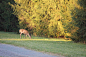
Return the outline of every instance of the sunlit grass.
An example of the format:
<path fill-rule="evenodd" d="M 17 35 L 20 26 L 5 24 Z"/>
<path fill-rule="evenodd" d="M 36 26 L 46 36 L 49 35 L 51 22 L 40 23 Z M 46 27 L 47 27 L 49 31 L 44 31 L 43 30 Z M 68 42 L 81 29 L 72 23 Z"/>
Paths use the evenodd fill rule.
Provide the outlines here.
<path fill-rule="evenodd" d="M 36 37 L 32 36 L 32 39 L 29 39 L 29 37 L 26 38 L 25 39 L 23 34 L 21 39 L 20 40 L 19 34 L 18 34 L 11 32 L 0 32 L 0 43 L 10 44 L 13 45 L 26 48 L 29 49 L 43 52 L 47 52 L 56 54 L 60 54 L 68 57 L 86 57 L 86 45 L 79 43 L 74 43 L 73 41 L 69 41 L 64 39 L 53 39 L 42 37 Z"/>
<path fill-rule="evenodd" d="M 41 41 L 71 41 L 71 40 L 59 39 L 0 39 L 1 40 L 11 40 L 22 41 L 20 40 L 24 41 L 27 40 L 25 41 L 30 40 Z"/>

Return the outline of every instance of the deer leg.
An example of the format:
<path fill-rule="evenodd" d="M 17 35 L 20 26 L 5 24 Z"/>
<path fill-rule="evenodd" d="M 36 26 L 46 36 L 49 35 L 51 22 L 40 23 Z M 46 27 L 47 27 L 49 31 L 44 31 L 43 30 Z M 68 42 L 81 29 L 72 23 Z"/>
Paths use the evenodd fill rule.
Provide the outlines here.
<path fill-rule="evenodd" d="M 23 37 L 26 38 L 26 35 Z"/>
<path fill-rule="evenodd" d="M 28 33 L 28 35 L 31 40 L 31 37 Z"/>
<path fill-rule="evenodd" d="M 27 36 L 28 35 L 25 35 L 25 39 Z"/>
<path fill-rule="evenodd" d="M 27 38 L 27 35 L 26 36 Z"/>
<path fill-rule="evenodd" d="M 21 37 L 21 32 L 20 34 L 20 39 Z"/>

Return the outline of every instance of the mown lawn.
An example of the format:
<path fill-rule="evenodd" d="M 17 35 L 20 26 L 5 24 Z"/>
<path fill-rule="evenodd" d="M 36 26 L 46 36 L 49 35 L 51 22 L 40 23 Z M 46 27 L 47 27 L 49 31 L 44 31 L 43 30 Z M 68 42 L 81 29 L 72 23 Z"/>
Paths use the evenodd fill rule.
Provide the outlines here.
<path fill-rule="evenodd" d="M 86 57 L 86 45 L 85 44 L 77 43 L 72 42 L 74 41 L 69 41 L 62 39 L 52 39 L 41 37 L 36 37 L 32 36 L 32 39 L 29 39 L 29 37 L 25 39 L 24 40 L 24 35 L 22 35 L 22 39 L 19 38 L 19 34 L 17 34 L 13 32 L 0 32 L 0 43 L 10 44 L 13 45 L 26 48 L 29 49 L 38 51 L 43 52 L 47 52 L 57 54 L 63 55 L 67 57 Z M 39 39 L 41 40 L 38 40 Z"/>

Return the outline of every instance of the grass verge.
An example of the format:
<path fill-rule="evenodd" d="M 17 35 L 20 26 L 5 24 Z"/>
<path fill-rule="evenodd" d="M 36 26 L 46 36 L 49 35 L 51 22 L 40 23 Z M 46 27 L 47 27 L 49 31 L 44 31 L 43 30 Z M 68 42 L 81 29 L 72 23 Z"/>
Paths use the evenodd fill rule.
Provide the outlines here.
<path fill-rule="evenodd" d="M 70 41 L 62 39 L 52 39 L 41 37 L 36 37 L 32 36 L 32 39 L 24 39 L 24 35 L 22 35 L 22 39 L 19 38 L 19 34 L 18 34 L 11 32 L 0 32 L 0 43 L 10 44 L 13 45 L 26 48 L 29 49 L 43 52 L 47 52 L 51 53 L 65 55 L 63 56 L 70 57 L 86 57 L 86 45 L 84 44 L 79 43 L 75 43 L 72 41 Z"/>

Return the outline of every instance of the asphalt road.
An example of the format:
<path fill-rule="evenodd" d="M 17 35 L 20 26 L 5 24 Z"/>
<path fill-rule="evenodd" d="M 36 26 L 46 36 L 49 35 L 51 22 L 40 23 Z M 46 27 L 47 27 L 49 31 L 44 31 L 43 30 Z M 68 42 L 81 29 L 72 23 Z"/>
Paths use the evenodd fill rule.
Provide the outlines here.
<path fill-rule="evenodd" d="M 60 56 L 55 56 L 43 53 L 35 51 L 30 50 L 23 48 L 11 45 L 5 44 L 0 44 L 0 57 L 58 57 Z"/>

